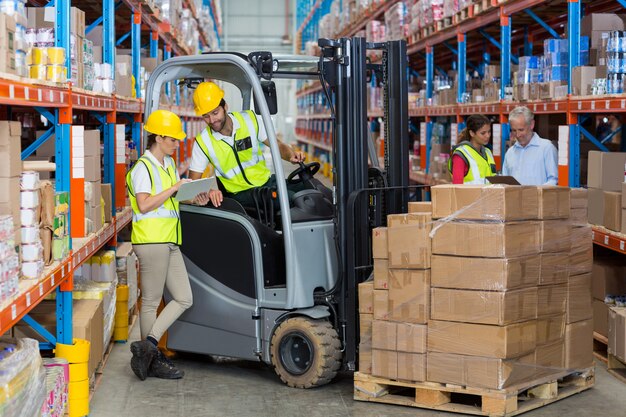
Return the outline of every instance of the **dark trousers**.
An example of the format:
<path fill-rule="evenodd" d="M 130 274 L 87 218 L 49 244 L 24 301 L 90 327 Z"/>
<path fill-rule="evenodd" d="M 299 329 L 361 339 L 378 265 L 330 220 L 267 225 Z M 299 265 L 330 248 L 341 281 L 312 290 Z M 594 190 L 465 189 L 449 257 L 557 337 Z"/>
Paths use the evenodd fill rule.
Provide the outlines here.
<path fill-rule="evenodd" d="M 229 197 L 233 198 L 243 205 L 245 207 L 255 207 L 254 190 L 256 189 L 252 188 L 235 194 L 231 194 Z M 291 207 L 294 194 L 305 189 L 306 188 L 303 183 L 291 184 L 287 181 L 287 188 L 289 201 Z M 269 179 L 265 184 L 257 188 L 266 187 L 277 189 L 277 184 L 275 176 L 272 174 Z M 279 210 L 278 202 L 275 202 L 274 207 L 275 211 Z M 261 201 L 257 201 L 259 205 L 262 204 Z"/>

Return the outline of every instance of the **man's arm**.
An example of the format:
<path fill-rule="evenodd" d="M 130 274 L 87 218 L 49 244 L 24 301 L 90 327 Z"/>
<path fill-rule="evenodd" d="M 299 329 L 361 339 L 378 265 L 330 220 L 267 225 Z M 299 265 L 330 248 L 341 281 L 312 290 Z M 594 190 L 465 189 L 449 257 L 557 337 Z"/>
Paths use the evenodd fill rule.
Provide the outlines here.
<path fill-rule="evenodd" d="M 505 176 L 509 176 L 511 175 L 509 167 L 507 161 L 508 163 L 507 155 L 508 157 L 508 151 L 505 155 L 504 160 L 502 166 L 502 175 Z"/>
<path fill-rule="evenodd" d="M 554 145 L 551 142 L 547 148 L 544 152 L 544 160 L 546 172 L 547 180 L 545 185 L 558 185 L 558 152 Z"/>
<path fill-rule="evenodd" d="M 304 153 L 300 151 L 296 151 L 289 145 L 277 139 L 278 144 L 280 153 L 283 160 L 293 163 L 303 162 L 305 158 Z M 263 143 L 269 147 L 269 141 L 267 138 Z"/>
<path fill-rule="evenodd" d="M 189 173 L 189 178 L 193 180 L 201 179 L 202 173 L 190 170 Z"/>

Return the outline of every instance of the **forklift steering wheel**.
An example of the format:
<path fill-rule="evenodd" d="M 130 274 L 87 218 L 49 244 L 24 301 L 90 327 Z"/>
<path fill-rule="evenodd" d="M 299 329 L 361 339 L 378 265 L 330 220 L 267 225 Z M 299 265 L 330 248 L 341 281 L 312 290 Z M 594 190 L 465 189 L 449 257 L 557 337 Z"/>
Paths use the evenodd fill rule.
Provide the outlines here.
<path fill-rule="evenodd" d="M 304 164 L 303 162 L 299 162 L 299 167 L 288 175 L 287 182 L 290 184 L 295 184 L 302 183 L 311 179 L 319 171 L 320 167 L 320 162 L 312 162 L 308 164 Z"/>

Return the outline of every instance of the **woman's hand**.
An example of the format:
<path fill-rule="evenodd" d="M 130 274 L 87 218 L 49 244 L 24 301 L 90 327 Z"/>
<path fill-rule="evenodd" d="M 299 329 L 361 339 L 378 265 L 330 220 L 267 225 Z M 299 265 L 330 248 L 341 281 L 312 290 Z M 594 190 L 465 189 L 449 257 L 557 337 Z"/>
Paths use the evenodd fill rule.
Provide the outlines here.
<path fill-rule="evenodd" d="M 192 203 L 197 205 L 204 206 L 208 203 L 209 199 L 209 193 L 207 192 L 202 192 L 204 193 L 200 193 L 193 199 Z"/>
<path fill-rule="evenodd" d="M 174 191 L 178 191 L 180 188 L 182 184 L 191 182 L 193 180 L 189 179 L 181 179 L 175 184 L 171 187 Z"/>

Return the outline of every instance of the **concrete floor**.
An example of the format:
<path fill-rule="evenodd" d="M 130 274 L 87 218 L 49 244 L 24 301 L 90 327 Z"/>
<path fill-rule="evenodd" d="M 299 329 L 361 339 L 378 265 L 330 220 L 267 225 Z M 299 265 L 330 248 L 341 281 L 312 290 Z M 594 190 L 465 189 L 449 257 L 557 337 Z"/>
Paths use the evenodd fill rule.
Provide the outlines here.
<path fill-rule="evenodd" d="M 242 361 L 215 361 L 207 357 L 186 355 L 175 362 L 187 373 L 182 380 L 172 381 L 150 378 L 142 382 L 132 372 L 129 365 L 130 358 L 129 343 L 115 345 L 105 367 L 103 375 L 91 403 L 90 417 L 118 417 L 122 416 L 147 417 L 267 416 L 275 417 L 307 416 L 312 417 L 357 416 L 454 416 L 450 414 L 405 407 L 359 402 L 352 400 L 352 381 L 350 375 L 342 375 L 329 385 L 311 390 L 302 390 L 285 387 L 270 367 L 261 364 Z M 564 416 L 572 417 L 605 416 L 626 416 L 626 385 L 607 373 L 605 365 L 598 361 L 596 369 L 596 386 L 592 389 L 526 414 L 533 417 Z M 132 340 L 138 340 L 137 324 L 130 335 Z"/>

